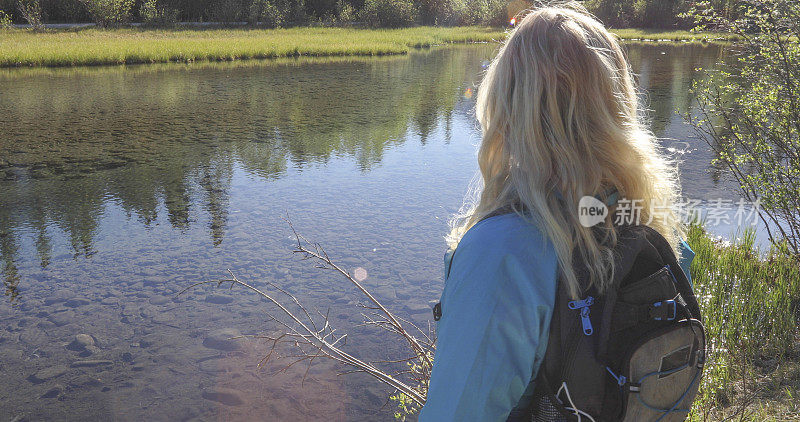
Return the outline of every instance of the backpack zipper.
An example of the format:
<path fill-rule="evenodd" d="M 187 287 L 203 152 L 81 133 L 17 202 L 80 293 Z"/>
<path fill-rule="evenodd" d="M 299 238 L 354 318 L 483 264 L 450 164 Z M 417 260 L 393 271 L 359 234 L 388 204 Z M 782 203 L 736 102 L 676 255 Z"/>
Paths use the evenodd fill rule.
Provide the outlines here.
<path fill-rule="evenodd" d="M 581 324 L 573 323 L 570 328 L 568 338 L 570 341 L 566 353 L 566 359 L 562 362 L 561 373 L 561 379 L 562 381 L 567 379 L 577 351 L 577 347 L 582 337 L 577 335 L 579 331 L 583 331 L 586 336 L 590 335 L 593 331 L 589 317 L 589 307 L 595 302 L 595 298 L 588 295 L 585 299 L 577 301 L 571 301 L 567 303 L 568 309 L 581 309 Z M 587 327 L 589 331 L 587 335 Z M 585 310 L 585 316 L 583 314 Z"/>
<path fill-rule="evenodd" d="M 583 332 L 585 335 L 589 336 L 593 334 L 593 328 L 589 316 L 590 312 L 590 308 L 594 303 L 594 297 L 588 295 L 585 299 L 581 300 L 576 300 L 568 302 L 568 308 L 574 310 L 580 310 L 580 316 Z"/>

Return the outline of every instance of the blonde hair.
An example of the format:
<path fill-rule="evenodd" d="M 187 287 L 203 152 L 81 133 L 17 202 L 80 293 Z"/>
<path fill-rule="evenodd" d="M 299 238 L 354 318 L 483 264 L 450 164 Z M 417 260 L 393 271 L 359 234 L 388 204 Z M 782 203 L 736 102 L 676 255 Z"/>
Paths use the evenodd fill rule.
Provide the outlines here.
<path fill-rule="evenodd" d="M 483 133 L 478 156 L 482 185 L 476 202 L 466 205 L 451 221 L 452 230 L 447 240 L 454 248 L 463 234 L 477 222 L 500 209 L 510 209 L 538 226 L 555 247 L 562 281 L 574 299 L 583 294 L 573 267 L 573 257 L 586 263 L 590 283 L 602 292 L 613 277 L 613 249 L 618 238 L 612 220 L 614 206 L 603 224 L 589 229 L 580 224 L 578 206 L 581 196 L 592 195 L 604 200 L 607 191 L 616 188 L 620 198 L 634 200 L 641 221 L 661 233 L 676 248 L 684 229 L 671 207 L 679 194 L 677 166 L 663 155 L 640 110 L 631 70 L 618 40 L 576 2 L 531 9 L 515 28 L 490 65 L 478 89 L 476 112 Z"/>

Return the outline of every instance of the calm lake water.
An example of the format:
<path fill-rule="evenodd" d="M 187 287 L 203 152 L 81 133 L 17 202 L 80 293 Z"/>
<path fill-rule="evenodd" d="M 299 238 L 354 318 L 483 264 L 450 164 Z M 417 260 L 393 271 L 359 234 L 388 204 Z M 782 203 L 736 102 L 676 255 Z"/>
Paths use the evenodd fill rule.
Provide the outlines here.
<path fill-rule="evenodd" d="M 364 375 L 337 376 L 338 367 L 326 362 L 313 365 L 301 387 L 305 367 L 295 366 L 280 374 L 281 363 L 255 368 L 267 346 L 255 339 L 224 343 L 232 330 L 252 335 L 277 329 L 265 313 L 275 309 L 242 290 L 199 288 L 177 298 L 175 294 L 193 282 L 224 277 L 228 267 L 244 281 L 263 287 L 265 278 L 287 288 L 310 306 L 329 311 L 333 322 L 352 335 L 347 346 L 364 359 L 404 358 L 377 330 L 358 327 L 357 293 L 340 278 L 292 255 L 293 237 L 282 217 L 288 214 L 299 232 L 323 245 L 331 257 L 348 269 L 366 269 L 365 285 L 401 316 L 422 323 L 430 318 L 429 301 L 437 299 L 443 285 L 441 263 L 447 219 L 458 208 L 476 168 L 476 147 L 479 137 L 473 114 L 475 86 L 496 45 L 475 45 L 417 51 L 403 57 L 40 70 L 0 71 L 0 269 L 6 295 L 0 304 L 0 413 L 2 419 L 115 420 L 392 420 L 385 389 Z M 712 154 L 675 111 L 693 108 L 688 89 L 699 67 L 710 67 L 723 56 L 723 47 L 680 44 L 663 46 L 628 45 L 630 58 L 651 103 L 653 131 L 673 150 L 687 150 L 682 163 L 684 195 L 703 200 L 739 198 L 729 181 L 711 165 Z"/>

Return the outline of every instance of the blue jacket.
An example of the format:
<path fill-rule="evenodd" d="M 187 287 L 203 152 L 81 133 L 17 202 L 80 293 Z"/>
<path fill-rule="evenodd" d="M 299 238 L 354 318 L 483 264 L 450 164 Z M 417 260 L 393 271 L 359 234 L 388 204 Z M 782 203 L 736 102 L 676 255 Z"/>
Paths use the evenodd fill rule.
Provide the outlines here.
<path fill-rule="evenodd" d="M 538 228 L 512 213 L 488 218 L 474 225 L 462 238 L 455 253 L 450 250 L 445 256 L 445 286 L 441 298 L 442 316 L 437 325 L 437 347 L 426 404 L 420 413 L 419 421 L 505 421 L 512 409 L 519 404 L 528 402 L 533 393 L 533 380 L 544 357 L 556 291 L 557 259 L 552 245 Z M 684 242 L 681 264 L 687 274 L 693 253 Z"/>

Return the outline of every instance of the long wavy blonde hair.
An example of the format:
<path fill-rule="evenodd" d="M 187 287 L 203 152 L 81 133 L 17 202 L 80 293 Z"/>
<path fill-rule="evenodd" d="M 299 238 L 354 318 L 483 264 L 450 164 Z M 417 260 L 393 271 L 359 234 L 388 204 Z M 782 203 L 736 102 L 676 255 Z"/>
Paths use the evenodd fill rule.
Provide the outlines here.
<path fill-rule="evenodd" d="M 573 257 L 586 263 L 590 282 L 603 292 L 613 275 L 613 251 L 617 238 L 612 218 L 614 206 L 603 224 L 589 229 L 580 224 L 578 205 L 582 196 L 591 195 L 604 200 L 608 191 L 615 188 L 620 198 L 626 198 L 631 210 L 638 210 L 639 221 L 662 233 L 676 250 L 683 228 L 672 207 L 679 194 L 677 166 L 661 152 L 656 137 L 647 129 L 628 62 L 618 40 L 576 2 L 569 2 L 529 10 L 501 48 L 488 69 L 478 90 L 476 113 L 482 129 L 482 140 L 478 155 L 482 186 L 470 205 L 469 196 L 463 208 L 451 221 L 452 231 L 446 240 L 454 248 L 464 233 L 478 221 L 500 209 L 510 209 L 537 225 L 553 244 L 558 258 L 560 275 L 572 298 L 583 294 L 573 267 Z"/>

